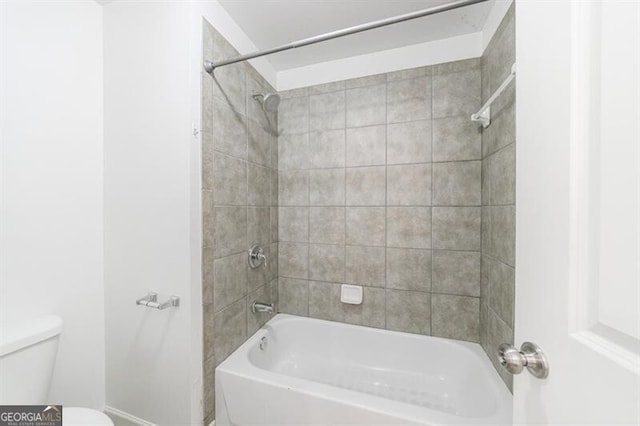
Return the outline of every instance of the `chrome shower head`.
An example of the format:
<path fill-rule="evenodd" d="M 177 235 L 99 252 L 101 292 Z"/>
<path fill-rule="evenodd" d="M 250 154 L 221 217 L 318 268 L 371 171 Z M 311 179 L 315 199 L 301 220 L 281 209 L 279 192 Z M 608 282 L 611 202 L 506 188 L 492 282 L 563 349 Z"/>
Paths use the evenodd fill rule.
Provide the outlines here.
<path fill-rule="evenodd" d="M 280 98 L 279 94 L 275 93 L 270 93 L 266 94 L 253 94 L 253 98 L 260 103 L 263 109 L 267 112 L 276 112 L 278 108 L 280 102 Z"/>

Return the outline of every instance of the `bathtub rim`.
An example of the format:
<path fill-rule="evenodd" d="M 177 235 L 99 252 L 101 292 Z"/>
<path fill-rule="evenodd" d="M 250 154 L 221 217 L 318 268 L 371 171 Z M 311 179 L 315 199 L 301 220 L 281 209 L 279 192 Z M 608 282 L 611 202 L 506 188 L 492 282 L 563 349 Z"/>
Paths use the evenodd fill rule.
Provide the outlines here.
<path fill-rule="evenodd" d="M 261 327 L 216 368 L 216 382 L 227 374 L 239 376 L 245 379 L 286 390 L 294 390 L 306 395 L 331 401 L 341 404 L 348 400 L 350 404 L 363 409 L 404 420 L 424 424 L 426 417 L 430 425 L 469 424 L 512 424 L 512 395 L 494 367 L 484 349 L 477 343 L 445 338 L 389 330 L 287 314 L 279 313 Z M 495 411 L 487 416 L 467 417 L 369 394 L 330 385 L 273 371 L 256 366 L 249 358 L 250 351 L 259 344 L 260 339 L 268 333 L 270 328 L 286 322 L 315 322 L 331 327 L 356 329 L 363 328 L 369 332 L 386 335 L 391 334 L 417 340 L 434 339 L 464 349 L 476 357 L 489 377 L 489 385 L 496 397 Z"/>

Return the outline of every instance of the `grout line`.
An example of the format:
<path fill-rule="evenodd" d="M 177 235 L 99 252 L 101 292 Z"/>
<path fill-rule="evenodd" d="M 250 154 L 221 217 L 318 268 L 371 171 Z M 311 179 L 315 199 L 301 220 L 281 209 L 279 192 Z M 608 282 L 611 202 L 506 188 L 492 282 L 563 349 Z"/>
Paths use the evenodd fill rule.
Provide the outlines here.
<path fill-rule="evenodd" d="M 344 259 L 344 263 L 343 280 L 346 284 L 347 278 L 347 260 L 346 256 L 347 251 L 346 247 L 347 235 L 347 210 L 346 206 L 347 194 L 347 178 L 346 174 L 347 168 L 347 140 L 346 117 L 347 112 L 346 97 L 346 85 L 345 83 L 344 94 L 344 119 L 345 127 L 343 135 L 344 135 L 344 178 L 344 224 L 343 233 Z"/>
<path fill-rule="evenodd" d="M 249 215 L 250 183 L 250 179 L 249 175 L 250 171 L 250 167 L 248 159 L 249 157 L 249 130 L 248 119 L 245 125 L 245 130 L 246 158 L 244 159 L 245 165 L 246 187 L 246 210 L 245 233 L 245 247 L 247 250 L 252 243 L 249 239 L 249 226 L 250 219 Z M 244 76 L 245 109 L 245 115 L 248 111 L 247 104 L 248 104 L 247 87 L 247 74 L 245 71 Z M 247 297 L 249 292 L 249 275 L 247 272 L 244 286 L 245 287 L 243 299 Z M 246 318 L 248 315 L 248 311 L 245 300 L 244 313 Z M 248 332 L 248 321 L 245 320 L 245 332 Z M 269 184 L 269 191 L 270 189 L 270 182 Z"/>
<path fill-rule="evenodd" d="M 486 153 L 488 154 L 482 158 L 482 162 L 490 158 L 512 146 L 515 148 L 516 141 L 512 141 L 508 143 L 508 144 L 501 147 L 494 151 Z"/>
<path fill-rule="evenodd" d="M 458 204 L 452 205 L 439 204 L 435 205 L 403 205 L 393 204 L 387 205 L 383 204 L 367 205 L 354 204 L 340 205 L 334 204 L 330 205 L 328 204 L 306 205 L 288 204 L 282 205 L 279 207 L 294 208 L 339 208 L 343 207 L 350 208 L 383 208 L 387 207 L 394 208 L 404 208 L 408 209 L 415 208 L 475 208 L 495 206 L 496 207 L 505 207 L 516 206 L 512 203 L 504 204 L 486 205 L 476 204 L 462 205 Z M 240 207 L 243 205 L 232 205 L 219 204 L 214 207 Z M 251 207 L 269 207 L 264 205 L 251 205 Z"/>
<path fill-rule="evenodd" d="M 388 273 L 387 268 L 387 249 L 388 239 L 387 235 L 388 231 L 388 226 L 387 222 L 388 210 L 387 206 L 388 202 L 388 117 L 388 112 L 389 92 L 388 87 L 389 83 L 388 78 L 388 73 L 385 76 L 385 125 L 384 131 L 385 145 L 385 217 L 384 215 L 385 222 L 384 253 L 384 264 L 385 278 L 384 286 L 385 290 L 384 297 L 385 306 L 384 313 L 384 328 L 388 329 L 388 306 L 387 289 L 388 285 L 387 276 Z"/>
<path fill-rule="evenodd" d="M 351 125 L 346 124 L 346 118 L 345 121 L 345 126 L 334 127 L 330 127 L 320 130 L 311 130 L 311 128 L 305 131 L 283 132 L 278 136 L 287 136 L 302 135 L 306 133 L 311 133 L 325 131 L 345 129 L 359 129 L 363 128 L 387 125 L 398 125 L 418 122 L 422 122 L 445 119 L 451 119 L 458 118 L 467 120 L 471 114 L 477 110 L 476 108 L 466 113 L 463 113 L 434 117 L 433 114 L 427 118 L 412 119 L 389 122 L 386 120 L 383 122 L 373 124 Z M 346 107 L 345 112 L 346 114 Z"/>
<path fill-rule="evenodd" d="M 449 160 L 422 162 L 393 163 L 389 164 L 384 163 L 364 165 L 360 165 L 341 167 L 321 167 L 299 168 L 287 168 L 278 171 L 284 173 L 291 172 L 323 170 L 346 169 L 353 169 L 370 168 L 388 166 L 394 167 L 403 166 L 425 165 L 455 163 L 466 163 L 481 162 L 484 158 L 477 158 L 473 159 Z M 513 141 L 507 145 L 492 153 L 493 154 L 506 148 L 513 144 Z M 261 167 L 267 167 L 258 163 L 251 163 Z M 222 153 L 228 156 L 238 159 L 238 157 L 234 157 L 226 153 Z"/>
<path fill-rule="evenodd" d="M 430 152 L 432 165 L 433 163 L 433 154 L 434 136 L 433 132 L 434 124 L 433 126 L 434 116 L 434 94 L 433 71 L 430 76 L 430 86 L 431 116 L 430 131 L 431 133 L 430 138 L 431 146 Z M 430 285 L 430 290 L 433 291 L 433 271 L 434 267 L 433 252 L 433 208 L 430 208 L 430 215 L 431 222 L 430 231 L 431 250 L 430 254 L 431 258 Z M 429 298 L 429 335 L 433 335 L 433 300 L 432 293 L 430 293 Z M 434 192 L 433 177 L 433 165 L 431 169 L 430 190 L 430 204 L 433 205 Z"/>
<path fill-rule="evenodd" d="M 311 309 L 310 304 L 310 293 L 311 289 L 310 284 L 310 258 L 311 254 L 310 245 L 310 231 L 311 227 L 310 214 L 310 209 L 307 210 L 307 244 L 306 249 L 307 253 L 306 260 L 307 263 L 306 268 L 306 286 L 307 290 L 306 311 L 306 315 L 310 316 Z M 311 96 L 308 90 L 306 92 L 307 102 L 306 100 L 307 108 L 307 135 L 308 146 L 306 161 L 309 166 L 311 162 L 310 156 L 311 152 L 310 136 L 311 132 L 310 112 L 311 102 Z M 311 207 L 311 173 L 306 169 L 307 179 L 307 197 L 308 203 Z"/>

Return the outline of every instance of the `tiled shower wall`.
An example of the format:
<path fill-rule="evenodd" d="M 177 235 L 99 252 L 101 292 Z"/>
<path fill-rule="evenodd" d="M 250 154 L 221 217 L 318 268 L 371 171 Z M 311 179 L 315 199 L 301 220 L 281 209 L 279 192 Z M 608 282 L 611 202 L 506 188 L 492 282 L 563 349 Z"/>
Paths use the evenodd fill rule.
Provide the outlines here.
<path fill-rule="evenodd" d="M 247 62 L 215 70 L 214 78 L 203 71 L 202 165 L 203 241 L 204 405 L 205 425 L 214 419 L 214 369 L 270 317 L 250 313 L 249 306 L 255 300 L 277 303 L 281 312 L 390 329 L 481 342 L 490 356 L 498 343 L 513 341 L 515 161 L 514 86 L 492 108 L 492 125 L 482 133 L 469 118 L 508 74 L 514 55 L 514 13 L 512 7 L 482 58 L 401 71 L 283 92 L 278 116 L 266 114 L 250 95 L 274 90 Z M 238 54 L 205 20 L 203 58 L 217 60 Z M 261 242 L 269 259 L 267 268 L 252 271 L 247 267 L 246 250 L 254 242 Z M 341 283 L 364 285 L 363 305 L 346 305 L 339 302 Z M 509 386 L 511 377 L 502 375 Z"/>
<path fill-rule="evenodd" d="M 495 362 L 494 351 L 500 343 L 513 343 L 515 260 L 515 150 L 516 143 L 515 132 L 515 80 L 507 90 L 491 107 L 492 125 L 483 131 L 482 140 L 483 149 L 482 214 L 482 274 L 481 299 L 481 343 L 488 355 L 507 384 L 511 389 L 513 377 Z M 515 60 L 515 12 L 512 6 L 489 45 L 482 58 L 482 96 L 485 101 L 507 77 Z"/>
<path fill-rule="evenodd" d="M 277 117 L 273 114 L 267 115 L 251 96 L 254 92 L 263 93 L 273 92 L 273 88 L 247 62 L 217 69 L 212 76 L 202 71 L 202 198 L 203 220 L 203 253 L 204 407 L 205 424 L 210 424 L 214 417 L 214 368 L 269 319 L 271 315 L 251 313 L 250 306 L 254 300 L 269 303 L 277 301 L 277 137 Z M 238 54 L 206 20 L 203 24 L 203 59 L 218 60 L 232 57 Z M 253 270 L 248 267 L 247 250 L 254 242 L 262 244 L 268 259 L 267 267 Z"/>
<path fill-rule="evenodd" d="M 279 113 L 279 310 L 283 312 L 388 329 L 478 342 L 480 338 L 481 186 L 481 132 L 468 117 L 480 107 L 481 87 L 481 62 L 479 58 L 379 75 L 283 92 Z M 360 306 L 340 303 L 340 286 L 344 283 L 364 286 L 364 301 Z"/>

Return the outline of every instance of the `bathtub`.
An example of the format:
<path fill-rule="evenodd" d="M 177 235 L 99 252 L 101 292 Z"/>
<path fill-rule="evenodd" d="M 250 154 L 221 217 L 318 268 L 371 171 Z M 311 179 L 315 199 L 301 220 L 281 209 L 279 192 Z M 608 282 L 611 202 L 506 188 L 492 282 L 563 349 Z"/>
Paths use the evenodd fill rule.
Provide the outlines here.
<path fill-rule="evenodd" d="M 333 322 L 278 314 L 216 368 L 216 426 L 273 425 L 383 425 L 393 424 L 414 425 L 478 424 L 503 425 L 512 424 L 511 395 L 480 346 L 472 343 L 369 328 Z"/>

